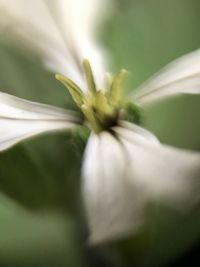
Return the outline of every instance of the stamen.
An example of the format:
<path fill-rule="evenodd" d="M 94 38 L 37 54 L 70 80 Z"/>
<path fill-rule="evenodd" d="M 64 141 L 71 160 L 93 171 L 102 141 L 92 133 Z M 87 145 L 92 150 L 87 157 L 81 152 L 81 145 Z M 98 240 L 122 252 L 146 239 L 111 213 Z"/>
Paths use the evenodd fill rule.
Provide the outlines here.
<path fill-rule="evenodd" d="M 104 89 L 110 90 L 113 79 L 113 75 L 111 73 L 107 72 L 106 74 L 105 72 L 105 82 L 106 88 Z"/>
<path fill-rule="evenodd" d="M 93 94 L 95 94 L 97 90 L 96 91 L 96 86 L 92 70 L 91 66 L 88 60 L 86 59 L 84 59 L 83 62 L 83 66 L 87 82 L 88 88 L 89 91 Z"/>
<path fill-rule="evenodd" d="M 108 100 L 109 100 L 107 96 L 101 91 L 98 91 L 96 94 L 95 102 L 97 110 L 101 111 L 100 112 L 100 113 L 110 115 L 108 116 L 112 116 L 113 114 L 113 106 L 111 105 L 110 104 Z"/>
<path fill-rule="evenodd" d="M 112 102 L 114 105 L 118 105 L 121 98 L 122 87 L 121 84 L 128 72 L 124 69 L 122 69 L 114 78 L 111 85 L 110 93 Z"/>
<path fill-rule="evenodd" d="M 91 66 L 88 60 L 86 58 L 83 62 L 83 67 L 86 78 L 88 88 L 88 92 L 84 93 L 72 80 L 60 74 L 56 74 L 56 79 L 63 83 L 67 88 L 73 99 L 83 114 L 86 121 L 86 125 L 96 133 L 103 131 L 109 131 L 113 126 L 117 125 L 119 119 L 124 119 L 136 122 L 140 122 L 141 117 L 140 115 L 141 113 L 139 108 L 133 103 L 126 102 L 122 101 L 122 84 L 121 84 L 128 72 L 124 68 L 116 75 L 108 81 L 108 88 L 99 89 L 97 90 Z"/>
<path fill-rule="evenodd" d="M 78 106 L 79 108 L 83 103 L 84 96 L 82 90 L 71 80 L 63 75 L 59 74 L 55 74 L 57 75 L 55 76 L 57 80 L 58 80 L 66 86 L 73 99 Z"/>
<path fill-rule="evenodd" d="M 82 105 L 81 109 L 86 118 L 89 123 L 90 121 L 90 124 L 95 132 L 98 133 L 102 131 L 101 125 L 98 120 L 97 118 L 91 110 L 90 107 L 89 107 L 86 105 Z"/>

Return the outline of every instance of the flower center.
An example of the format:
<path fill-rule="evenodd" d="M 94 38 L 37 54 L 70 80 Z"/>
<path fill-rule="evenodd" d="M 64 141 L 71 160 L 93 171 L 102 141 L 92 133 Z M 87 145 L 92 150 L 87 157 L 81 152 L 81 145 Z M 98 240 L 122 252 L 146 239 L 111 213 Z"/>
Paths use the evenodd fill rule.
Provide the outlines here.
<path fill-rule="evenodd" d="M 98 133 L 105 130 L 109 131 L 111 127 L 117 125 L 118 120 L 127 117 L 127 119 L 130 115 L 136 118 L 138 112 L 134 105 L 129 103 L 124 104 L 122 101 L 122 88 L 121 84 L 124 78 L 127 73 L 127 71 L 123 69 L 108 82 L 108 88 L 104 89 L 97 89 L 92 70 L 90 64 L 88 60 L 83 60 L 83 67 L 87 83 L 87 89 L 86 93 L 82 90 L 71 80 L 63 75 L 57 74 L 56 78 L 66 86 L 70 93 L 73 99 L 83 114 L 89 127 L 95 132 Z"/>

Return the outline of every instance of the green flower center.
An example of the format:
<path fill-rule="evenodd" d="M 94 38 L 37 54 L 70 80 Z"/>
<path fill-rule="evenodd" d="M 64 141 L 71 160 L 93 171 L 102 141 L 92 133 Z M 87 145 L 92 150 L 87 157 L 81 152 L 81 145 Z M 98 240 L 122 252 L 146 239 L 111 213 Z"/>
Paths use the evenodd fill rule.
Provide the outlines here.
<path fill-rule="evenodd" d="M 88 60 L 83 60 L 83 67 L 87 83 L 87 89 L 86 93 L 80 89 L 78 85 L 68 78 L 63 75 L 57 74 L 56 78 L 66 86 L 70 93 L 73 99 L 81 111 L 85 118 L 87 124 L 94 132 L 98 133 L 105 130 L 109 131 L 113 126 L 117 125 L 119 119 L 135 120 L 139 118 L 138 108 L 133 104 L 128 103 L 124 104 L 122 100 L 122 82 L 127 73 L 127 71 L 123 69 L 108 82 L 108 89 L 97 89 L 92 70 L 90 64 Z"/>

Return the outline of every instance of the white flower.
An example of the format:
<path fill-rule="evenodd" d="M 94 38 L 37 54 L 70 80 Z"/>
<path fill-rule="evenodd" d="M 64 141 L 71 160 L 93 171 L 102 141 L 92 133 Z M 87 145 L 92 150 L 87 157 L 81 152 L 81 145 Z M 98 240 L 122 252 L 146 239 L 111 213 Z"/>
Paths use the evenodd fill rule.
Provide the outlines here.
<path fill-rule="evenodd" d="M 130 103 L 124 102 L 121 98 L 121 81 L 125 74 L 123 70 L 115 76 L 110 84 L 102 90 L 104 68 L 101 51 L 94 44 L 92 26 L 99 11 L 100 1 L 86 0 L 81 9 L 76 7 L 83 4 L 80 0 L 66 1 L 50 1 L 53 6 L 48 6 L 46 1 L 39 0 L 30 2 L 21 0 L 15 1 L 16 6 L 10 1 L 0 0 L 11 20 L 22 27 L 17 29 L 12 25 L 13 32 L 38 49 L 45 63 L 57 71 L 65 72 L 72 80 L 62 75 L 56 76 L 68 89 L 83 115 L 84 121 L 74 112 L 31 102 L 14 97 L 4 93 L 0 93 L 0 150 L 2 151 L 30 137 L 49 131 L 72 129 L 81 125 L 89 128 L 91 132 L 83 158 L 82 169 L 82 181 L 83 195 L 90 231 L 90 243 L 96 243 L 108 241 L 128 234 L 138 228 L 142 223 L 144 209 L 149 202 L 157 200 L 169 205 L 195 203 L 198 199 L 198 193 L 200 182 L 200 153 L 176 148 L 161 144 L 153 134 L 136 124 L 136 120 L 140 115 L 140 107 L 158 102 L 168 97 L 172 97 L 181 94 L 200 94 L 200 50 L 195 51 L 173 62 L 129 97 Z M 89 58 L 95 71 L 94 76 L 88 61 L 83 58 Z M 128 121 L 130 111 L 133 122 Z M 83 69 L 79 66 L 83 60 Z M 22 7 L 27 11 L 22 13 Z M 86 77 L 86 83 L 83 74 L 83 70 Z M 4 17 L 4 26 L 6 22 Z"/>

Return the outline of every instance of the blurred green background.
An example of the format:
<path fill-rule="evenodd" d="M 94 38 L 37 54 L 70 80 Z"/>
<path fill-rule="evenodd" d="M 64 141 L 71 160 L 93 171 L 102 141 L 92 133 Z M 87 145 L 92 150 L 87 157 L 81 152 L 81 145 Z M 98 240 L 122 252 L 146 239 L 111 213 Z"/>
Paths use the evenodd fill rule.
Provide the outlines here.
<path fill-rule="evenodd" d="M 189 261 L 188 266 L 192 266 L 190 253 L 197 250 L 200 237 L 200 213 L 198 209 L 181 214 L 163 207 L 153 206 L 149 207 L 147 224 L 135 236 L 110 244 L 94 248 L 89 247 L 86 243 L 87 230 L 81 198 L 80 189 L 80 177 L 79 173 L 82 153 L 85 144 L 73 136 L 64 133 L 46 135 L 27 141 L 0 155 L 0 266 L 4 267 L 45 266 L 55 267 L 74 266 L 120 266 L 175 266 L 177 260 Z M 106 48 L 110 57 L 110 70 L 116 72 L 122 68 L 126 68 L 130 73 L 126 87 L 127 91 L 134 90 L 137 86 L 167 63 L 179 56 L 196 49 L 200 46 L 199 26 L 200 22 L 200 2 L 196 0 L 114 0 L 114 11 L 101 26 L 99 33 L 99 38 Z M 54 75 L 47 72 L 34 55 L 5 40 L 3 34 L 0 38 L 0 86 L 1 90 L 27 99 L 75 109 L 74 105 L 65 89 L 54 79 Z M 148 108 L 145 112 L 142 124 L 157 135 L 162 142 L 179 147 L 196 150 L 200 150 L 200 96 L 183 96 L 172 100 L 168 100 L 157 106 Z"/>

